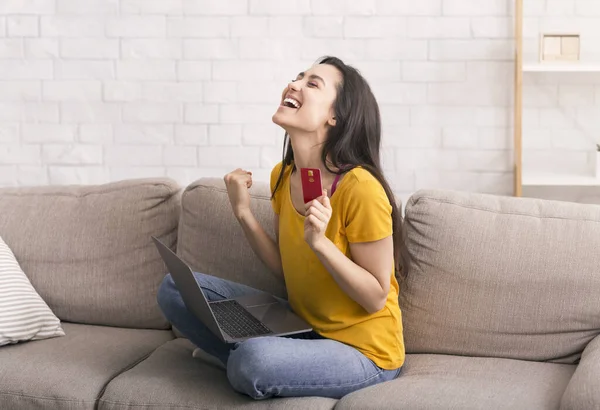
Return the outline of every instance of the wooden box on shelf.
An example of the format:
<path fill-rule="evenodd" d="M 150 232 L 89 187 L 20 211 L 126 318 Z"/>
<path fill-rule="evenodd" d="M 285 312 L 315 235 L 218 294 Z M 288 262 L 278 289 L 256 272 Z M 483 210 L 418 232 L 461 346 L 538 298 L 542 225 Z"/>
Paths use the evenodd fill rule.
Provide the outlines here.
<path fill-rule="evenodd" d="M 579 61 L 580 57 L 580 34 L 541 34 L 540 43 L 540 62 L 565 61 Z"/>

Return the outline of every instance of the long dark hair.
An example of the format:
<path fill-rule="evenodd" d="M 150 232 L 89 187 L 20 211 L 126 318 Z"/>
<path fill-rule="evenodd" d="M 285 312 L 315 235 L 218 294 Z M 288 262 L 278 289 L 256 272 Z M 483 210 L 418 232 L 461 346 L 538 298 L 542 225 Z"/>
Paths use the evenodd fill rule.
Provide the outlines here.
<path fill-rule="evenodd" d="M 404 267 L 403 259 L 405 255 L 402 234 L 402 218 L 392 191 L 383 174 L 380 160 L 381 126 L 379 107 L 369 85 L 358 70 L 346 64 L 337 57 L 326 56 L 318 60 L 316 64 L 329 64 L 338 69 L 342 76 L 342 80 L 338 86 L 336 99 L 334 105 L 336 125 L 329 129 L 327 138 L 323 146 L 321 158 L 326 169 L 331 173 L 340 174 L 359 166 L 370 172 L 382 185 L 392 207 L 392 212 L 395 268 L 397 276 L 404 277 L 406 273 Z M 294 153 L 287 133 L 286 132 L 283 147 L 283 165 L 272 194 L 274 196 L 282 180 L 285 168 L 293 163 Z M 338 170 L 334 172 L 329 165 Z"/>

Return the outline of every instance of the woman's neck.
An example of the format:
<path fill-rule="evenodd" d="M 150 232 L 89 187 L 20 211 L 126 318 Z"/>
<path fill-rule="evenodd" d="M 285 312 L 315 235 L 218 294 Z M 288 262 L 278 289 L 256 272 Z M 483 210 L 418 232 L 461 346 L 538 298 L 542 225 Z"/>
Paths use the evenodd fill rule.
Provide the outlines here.
<path fill-rule="evenodd" d="M 319 143 L 317 137 L 306 135 L 296 135 L 294 136 L 290 136 L 290 141 L 294 154 L 294 162 L 297 169 L 304 168 L 317 168 L 321 170 L 321 174 L 324 175 L 329 174 L 323 163 L 321 155 L 322 155 L 322 143 Z"/>
<path fill-rule="evenodd" d="M 330 197 L 332 193 L 332 185 L 337 175 L 326 169 L 325 165 L 322 160 L 322 145 L 314 141 L 318 140 L 309 136 L 301 135 L 299 139 L 297 135 L 294 137 L 290 136 L 290 141 L 294 154 L 294 163 L 296 172 L 292 173 L 292 190 L 301 190 L 300 175 L 299 168 L 316 168 L 321 170 L 321 180 L 324 188 L 326 188 Z M 334 172 L 336 168 L 330 167 Z"/>

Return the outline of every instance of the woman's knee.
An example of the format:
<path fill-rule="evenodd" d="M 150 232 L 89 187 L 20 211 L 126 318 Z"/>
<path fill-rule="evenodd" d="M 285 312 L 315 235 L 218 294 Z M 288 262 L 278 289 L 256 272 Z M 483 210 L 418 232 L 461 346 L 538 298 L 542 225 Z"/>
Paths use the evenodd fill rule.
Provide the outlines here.
<path fill-rule="evenodd" d="M 271 376 L 270 362 L 267 357 L 268 347 L 271 338 L 267 337 L 262 337 L 248 340 L 237 345 L 231 352 L 227 364 L 227 376 L 232 387 L 237 391 L 247 395 L 255 399 L 263 399 L 272 396 L 267 390 Z"/>

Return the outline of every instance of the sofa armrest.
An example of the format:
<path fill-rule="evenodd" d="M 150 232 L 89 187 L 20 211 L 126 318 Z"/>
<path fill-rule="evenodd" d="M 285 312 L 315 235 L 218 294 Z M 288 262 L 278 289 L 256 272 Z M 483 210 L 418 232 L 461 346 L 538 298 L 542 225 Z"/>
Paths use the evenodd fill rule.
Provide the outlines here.
<path fill-rule="evenodd" d="M 561 410 L 600 409 L 600 336 L 597 337 L 591 341 L 583 351 L 580 362 L 567 387 L 561 401 Z"/>

